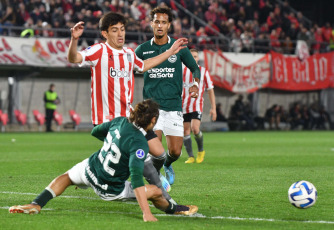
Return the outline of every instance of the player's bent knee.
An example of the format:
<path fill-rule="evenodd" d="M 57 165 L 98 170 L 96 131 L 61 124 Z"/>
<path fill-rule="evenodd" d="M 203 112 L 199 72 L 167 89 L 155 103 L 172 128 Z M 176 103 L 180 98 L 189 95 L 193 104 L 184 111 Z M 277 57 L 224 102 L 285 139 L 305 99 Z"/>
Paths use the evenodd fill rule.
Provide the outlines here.
<path fill-rule="evenodd" d="M 159 188 L 155 185 L 145 185 L 146 187 L 147 199 L 152 200 L 156 200 L 160 198 L 161 196 L 162 198 L 162 192 L 160 188 Z"/>

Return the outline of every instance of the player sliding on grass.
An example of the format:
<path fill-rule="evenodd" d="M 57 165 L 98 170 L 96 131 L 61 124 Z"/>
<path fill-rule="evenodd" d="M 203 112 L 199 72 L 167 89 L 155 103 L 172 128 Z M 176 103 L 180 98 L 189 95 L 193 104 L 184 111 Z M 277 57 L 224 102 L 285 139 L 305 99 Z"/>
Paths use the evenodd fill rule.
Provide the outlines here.
<path fill-rule="evenodd" d="M 149 70 L 144 73 L 144 84 L 143 93 L 144 99 L 151 98 L 158 102 L 160 107 L 160 116 L 157 125 L 153 128 L 158 138 L 153 138 L 149 141 L 157 141 L 156 139 L 162 140 L 162 133 L 166 136 L 168 151 L 168 155 L 161 155 L 160 159 L 166 158 L 164 165 L 166 176 L 170 184 L 174 184 L 175 174 L 171 164 L 180 157 L 183 143 L 183 138 L 184 132 L 183 127 L 182 104 L 182 87 L 183 83 L 182 76 L 182 62 L 190 69 L 193 74 L 194 81 L 189 89 L 192 97 L 196 98 L 198 95 L 198 85 L 200 77 L 200 73 L 199 68 L 190 52 L 188 47 L 171 56 L 165 61 L 158 66 Z M 168 31 L 171 25 L 173 15 L 170 8 L 158 7 L 151 11 L 151 26 L 153 30 L 154 36 L 151 40 L 144 43 L 137 47 L 135 51 L 136 55 L 141 59 L 147 61 L 170 49 L 178 40 L 168 37 Z"/>
<path fill-rule="evenodd" d="M 134 89 L 134 70 L 144 72 L 153 67 L 161 63 L 169 57 L 174 55 L 186 47 L 182 45 L 187 44 L 187 39 L 183 38 L 176 40 L 174 44 L 158 56 L 145 60 L 139 59 L 131 48 L 124 47 L 125 41 L 125 32 L 126 20 L 124 16 L 113 12 L 109 12 L 102 17 L 99 23 L 102 37 L 107 41 L 103 43 L 97 43 L 81 52 L 77 50 L 78 41 L 84 31 L 84 22 L 77 23 L 71 30 L 71 41 L 68 53 L 68 60 L 72 63 L 78 63 L 82 66 L 90 66 L 92 83 L 91 86 L 91 95 L 92 123 L 95 125 L 110 121 L 116 117 L 123 116 L 129 116 L 133 99 Z M 145 178 L 150 184 L 154 184 L 161 188 L 166 199 L 174 202 L 168 193 L 162 189 L 166 189 L 169 185 L 165 178 L 161 177 L 164 184 L 161 183 L 158 173 L 164 163 L 166 154 L 161 142 L 156 137 L 154 131 L 149 131 L 146 136 L 150 151 L 150 157 L 145 161 L 144 174 Z"/>
<path fill-rule="evenodd" d="M 151 100 L 147 100 L 136 105 L 135 109 L 131 113 L 129 118 L 123 117 L 115 118 L 113 121 L 104 123 L 95 127 L 92 131 L 92 135 L 104 142 L 102 148 L 88 158 L 79 163 L 73 167 L 64 174 L 59 176 L 52 181 L 38 197 L 30 204 L 9 207 L 9 213 L 17 213 L 36 214 L 52 199 L 62 194 L 70 185 L 75 185 L 81 188 L 85 188 L 92 187 L 97 195 L 98 195 L 104 200 L 110 201 L 117 200 L 122 200 L 136 197 L 143 214 L 143 221 L 158 221 L 151 213 L 147 200 L 152 201 L 155 207 L 167 213 L 172 214 L 190 215 L 196 213 L 198 209 L 197 206 L 174 205 L 163 197 L 161 189 L 154 185 L 144 185 L 143 176 L 144 163 L 148 150 L 148 145 L 145 136 L 146 132 L 153 129 L 159 115 L 158 104 Z M 131 175 L 131 183 L 127 180 Z"/>

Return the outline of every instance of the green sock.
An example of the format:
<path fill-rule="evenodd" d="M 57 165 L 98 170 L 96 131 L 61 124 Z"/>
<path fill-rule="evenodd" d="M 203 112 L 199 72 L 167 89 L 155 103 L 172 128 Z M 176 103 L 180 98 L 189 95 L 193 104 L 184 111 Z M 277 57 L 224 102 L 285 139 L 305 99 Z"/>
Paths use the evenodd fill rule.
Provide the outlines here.
<path fill-rule="evenodd" d="M 48 187 L 33 200 L 32 204 L 36 204 L 40 206 L 41 206 L 41 208 L 45 206 L 47 203 L 49 201 L 55 197 L 56 197 L 55 193 L 54 192 L 51 188 Z"/>
<path fill-rule="evenodd" d="M 169 152 L 170 151 L 168 151 L 165 163 L 164 162 L 164 166 L 168 167 L 180 157 L 175 158 L 170 155 Z"/>
<path fill-rule="evenodd" d="M 169 204 L 169 205 L 165 211 L 165 213 L 170 214 L 174 214 L 176 210 L 177 205 L 174 204 L 167 200 Z"/>

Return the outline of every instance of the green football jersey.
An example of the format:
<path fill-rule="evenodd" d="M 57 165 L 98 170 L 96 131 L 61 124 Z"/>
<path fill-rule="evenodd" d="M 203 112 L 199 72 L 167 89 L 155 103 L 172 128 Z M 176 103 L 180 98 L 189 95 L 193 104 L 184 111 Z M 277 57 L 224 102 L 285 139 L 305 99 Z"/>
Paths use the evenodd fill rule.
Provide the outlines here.
<path fill-rule="evenodd" d="M 144 99 L 152 99 L 157 102 L 162 110 L 169 111 L 182 111 L 182 94 L 183 86 L 182 63 L 190 69 L 193 74 L 193 77 L 200 78 L 200 70 L 188 48 L 184 48 L 175 55 L 170 56 L 168 59 L 159 65 L 149 70 L 144 73 L 144 82 L 143 95 Z M 172 38 L 168 37 L 168 42 L 163 45 L 158 45 L 154 42 L 154 38 L 138 46 L 135 52 L 140 59 L 145 60 L 157 56 L 170 48 L 176 40 Z"/>
<path fill-rule="evenodd" d="M 118 195 L 124 190 L 125 182 L 129 177 L 131 172 L 136 171 L 137 175 L 131 175 L 131 181 L 133 188 L 139 187 L 144 185 L 143 176 L 144 161 L 148 152 L 148 146 L 147 141 L 144 135 L 145 131 L 136 127 L 124 117 L 118 117 L 109 122 L 103 123 L 92 130 L 92 135 L 103 141 L 104 141 L 103 147 L 98 151 L 89 157 L 89 163 L 85 173 L 88 180 L 101 195 L 111 194 Z M 132 181 L 136 179 L 138 181 Z"/>

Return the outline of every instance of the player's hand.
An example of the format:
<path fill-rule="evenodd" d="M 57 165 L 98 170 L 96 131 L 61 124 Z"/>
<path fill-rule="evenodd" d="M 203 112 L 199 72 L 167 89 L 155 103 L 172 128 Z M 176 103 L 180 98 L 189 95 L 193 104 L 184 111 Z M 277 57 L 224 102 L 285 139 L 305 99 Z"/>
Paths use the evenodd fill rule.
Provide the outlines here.
<path fill-rule="evenodd" d="M 210 116 L 212 120 L 212 121 L 216 121 L 217 116 L 216 111 L 215 109 L 211 108 L 210 111 Z"/>
<path fill-rule="evenodd" d="M 84 28 L 84 23 L 85 22 L 81 21 L 76 24 L 75 25 L 75 26 L 71 28 L 71 37 L 75 39 L 77 39 L 83 34 Z"/>
<path fill-rule="evenodd" d="M 185 48 L 187 47 L 186 44 L 188 44 L 188 39 L 186 38 L 180 38 L 176 40 L 170 49 L 172 50 L 173 54 L 177 54 L 180 50 Z"/>
<path fill-rule="evenodd" d="M 143 214 L 143 218 L 144 222 L 155 222 L 159 220 L 156 218 L 151 214 Z"/>
<path fill-rule="evenodd" d="M 199 90 L 197 86 L 195 85 L 194 85 L 190 87 L 189 90 L 190 96 L 193 98 L 197 98 L 198 96 Z"/>

